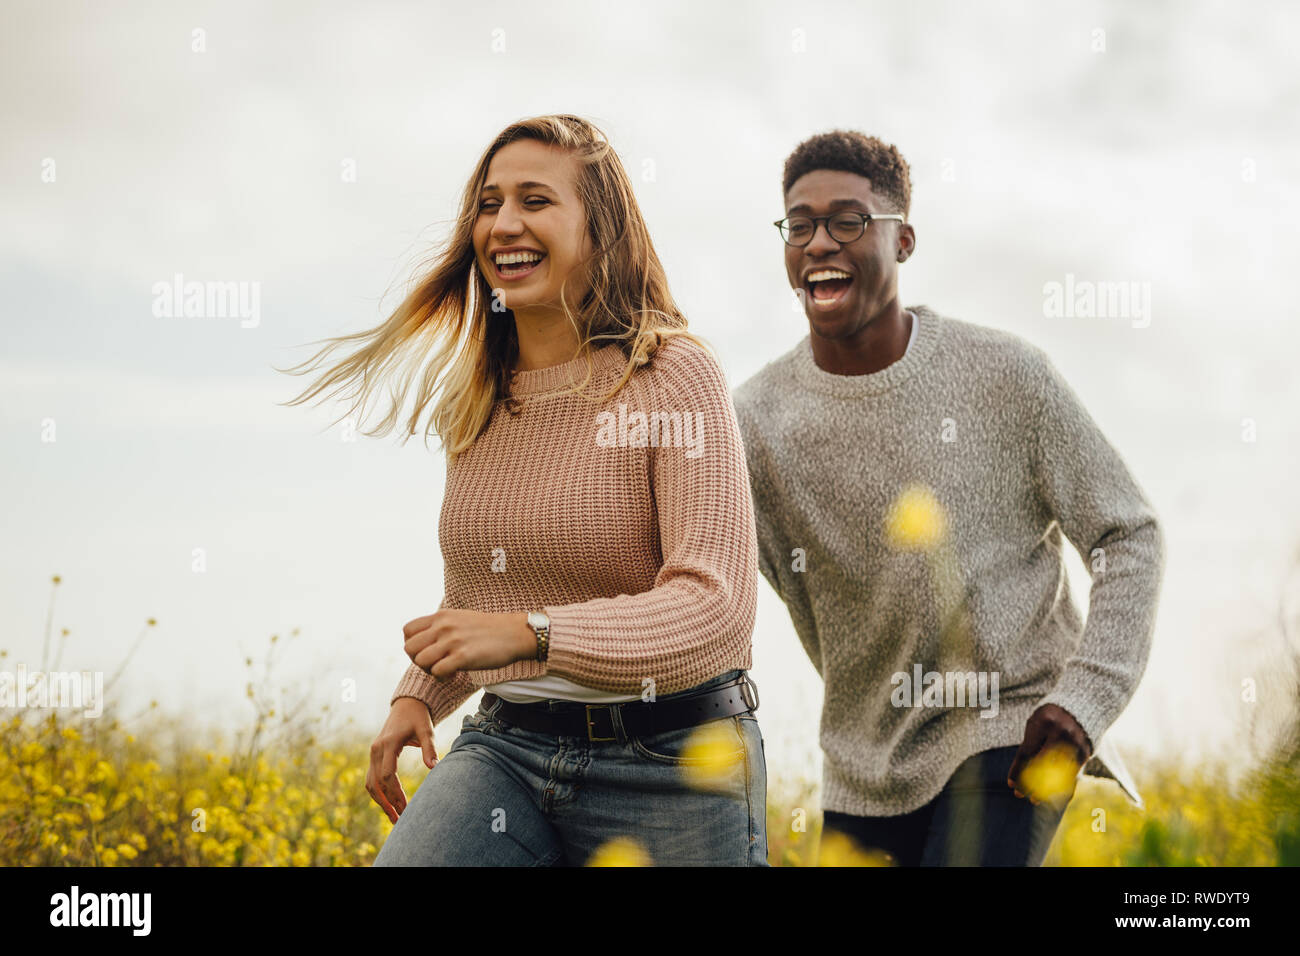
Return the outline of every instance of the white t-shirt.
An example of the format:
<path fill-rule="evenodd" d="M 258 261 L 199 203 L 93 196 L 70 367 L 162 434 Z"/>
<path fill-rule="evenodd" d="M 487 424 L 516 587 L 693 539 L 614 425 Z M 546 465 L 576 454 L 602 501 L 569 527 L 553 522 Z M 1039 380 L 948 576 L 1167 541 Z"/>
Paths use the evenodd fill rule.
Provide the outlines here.
<path fill-rule="evenodd" d="M 593 703 L 617 703 L 640 700 L 639 695 L 620 695 L 589 688 L 557 675 L 547 674 L 538 677 L 488 685 L 483 689 L 512 702 L 528 703 L 552 699 L 572 700 Z"/>

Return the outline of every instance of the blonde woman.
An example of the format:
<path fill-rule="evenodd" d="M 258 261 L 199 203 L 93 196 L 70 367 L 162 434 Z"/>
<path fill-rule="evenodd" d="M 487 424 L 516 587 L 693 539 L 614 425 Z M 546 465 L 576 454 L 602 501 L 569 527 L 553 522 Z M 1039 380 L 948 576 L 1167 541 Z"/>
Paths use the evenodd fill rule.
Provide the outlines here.
<path fill-rule="evenodd" d="M 382 326 L 336 340 L 319 354 L 355 338 L 365 343 L 297 400 L 361 379 L 361 401 L 402 353 L 413 362 L 377 435 L 392 427 L 418 362 L 432 355 L 418 386 L 408 434 L 427 405 L 449 460 L 438 534 L 445 567 L 445 596 L 438 610 L 404 625 L 404 648 L 412 663 L 396 688 L 387 721 L 372 745 L 366 789 L 395 824 L 375 865 L 579 865 L 611 858 L 663 865 L 766 865 L 766 776 L 755 689 L 748 677 L 757 589 L 757 545 L 745 457 L 725 376 L 674 303 L 623 165 L 600 131 L 578 117 L 555 114 L 508 126 L 486 149 L 469 181 L 451 241 L 428 275 Z M 447 753 L 435 758 L 433 727 L 481 687 L 486 693 Z M 394 769 L 404 746 L 420 746 L 431 770 L 408 804 Z"/>

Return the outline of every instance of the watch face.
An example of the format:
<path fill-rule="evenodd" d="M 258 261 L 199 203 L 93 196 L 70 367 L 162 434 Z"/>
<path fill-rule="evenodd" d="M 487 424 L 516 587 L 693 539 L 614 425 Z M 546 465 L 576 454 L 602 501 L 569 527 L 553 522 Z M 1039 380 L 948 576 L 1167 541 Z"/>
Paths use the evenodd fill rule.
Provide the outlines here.
<path fill-rule="evenodd" d="M 530 612 L 528 616 L 528 623 L 535 628 L 549 628 L 549 620 L 548 616 L 541 612 Z"/>

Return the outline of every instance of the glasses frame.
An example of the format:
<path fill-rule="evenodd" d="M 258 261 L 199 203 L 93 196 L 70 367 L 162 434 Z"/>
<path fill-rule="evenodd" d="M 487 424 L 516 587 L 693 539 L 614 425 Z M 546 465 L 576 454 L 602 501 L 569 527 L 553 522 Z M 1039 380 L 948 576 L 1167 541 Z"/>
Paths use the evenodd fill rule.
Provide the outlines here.
<path fill-rule="evenodd" d="M 817 217 L 803 216 L 786 217 L 773 223 L 776 227 L 786 245 L 796 248 L 803 248 L 815 238 L 819 223 L 825 230 L 829 238 L 841 245 L 856 241 L 866 230 L 869 223 L 879 220 L 896 220 L 902 223 L 906 221 L 901 214 L 868 214 L 850 210 L 843 210 L 830 215 Z M 846 215 L 856 216 L 861 220 L 859 233 L 851 239 L 841 241 L 831 234 L 829 227 L 829 219 Z M 801 219 L 812 220 L 813 230 L 806 243 L 793 243 L 788 240 L 783 225 L 793 219 Z"/>

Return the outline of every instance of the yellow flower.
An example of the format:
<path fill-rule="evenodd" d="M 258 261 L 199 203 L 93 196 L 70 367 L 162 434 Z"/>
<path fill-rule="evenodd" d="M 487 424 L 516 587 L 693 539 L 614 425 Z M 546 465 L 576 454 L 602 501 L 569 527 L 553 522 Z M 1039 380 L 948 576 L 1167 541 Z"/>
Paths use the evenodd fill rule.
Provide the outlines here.
<path fill-rule="evenodd" d="M 1066 803 L 1074 791 L 1077 775 L 1081 765 L 1076 760 L 1072 748 L 1067 745 L 1057 745 L 1045 748 L 1027 762 L 1020 775 L 1020 791 L 1038 800 L 1051 804 Z"/>
<path fill-rule="evenodd" d="M 905 488 L 894 502 L 886 519 L 886 538 L 893 547 L 907 551 L 930 551 L 939 545 L 947 533 L 947 520 L 943 507 L 924 485 L 914 484 Z"/>
<path fill-rule="evenodd" d="M 620 837 L 608 841 L 597 849 L 588 860 L 585 865 L 595 867 L 626 867 L 651 866 L 652 862 L 648 853 L 640 843 L 631 837 Z"/>
<path fill-rule="evenodd" d="M 833 830 L 829 832 L 823 832 L 818 863 L 818 867 L 884 867 L 893 865 L 892 859 L 884 852 L 875 848 L 865 848 L 852 838 L 842 832 Z"/>
<path fill-rule="evenodd" d="M 20 763 L 34 763 L 42 757 L 46 751 L 44 746 L 38 742 L 33 741 L 24 744 L 20 752 L 19 757 Z"/>
<path fill-rule="evenodd" d="M 688 785 L 705 790 L 714 789 L 724 784 L 727 778 L 744 757 L 744 746 L 737 733 L 733 722 L 725 719 L 706 722 L 691 734 L 681 752 L 680 757 L 685 763 L 680 769 Z"/>

